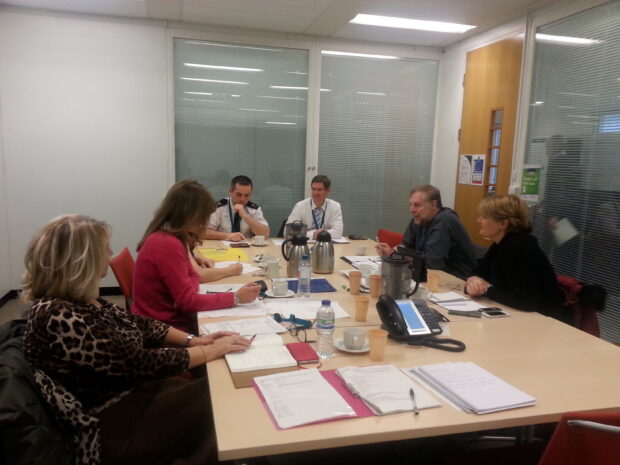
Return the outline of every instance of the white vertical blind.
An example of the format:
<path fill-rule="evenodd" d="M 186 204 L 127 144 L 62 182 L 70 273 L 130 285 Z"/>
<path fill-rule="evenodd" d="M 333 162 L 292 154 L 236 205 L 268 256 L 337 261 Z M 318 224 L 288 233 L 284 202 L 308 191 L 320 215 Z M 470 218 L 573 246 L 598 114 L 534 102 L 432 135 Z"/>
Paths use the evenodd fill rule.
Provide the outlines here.
<path fill-rule="evenodd" d="M 176 179 L 193 178 L 204 184 L 217 199 L 227 196 L 227 188 L 232 177 L 242 174 L 250 177 L 254 185 L 253 200 L 261 206 L 274 236 L 296 201 L 303 198 L 304 188 L 308 66 L 308 51 L 284 48 L 229 44 L 175 38 L 174 45 Z"/>
<path fill-rule="evenodd" d="M 542 200 L 532 208 L 534 231 L 557 272 L 586 282 L 602 284 L 609 293 L 607 308 L 599 317 L 603 338 L 620 343 L 620 281 L 617 276 L 620 256 L 620 2 L 615 1 L 539 28 L 537 34 L 525 162 L 543 167 Z M 559 220 L 567 220 L 577 229 L 577 235 L 563 244 L 558 243 L 553 230 Z"/>
<path fill-rule="evenodd" d="M 319 173 L 329 176 L 333 183 L 331 196 L 342 204 L 346 234 L 363 234 L 373 238 L 378 228 L 382 227 L 403 233 L 410 219 L 408 208 L 408 194 L 415 185 L 428 183 L 430 178 L 437 80 L 437 62 L 430 60 L 392 60 L 344 56 L 322 55 L 319 148 Z"/>

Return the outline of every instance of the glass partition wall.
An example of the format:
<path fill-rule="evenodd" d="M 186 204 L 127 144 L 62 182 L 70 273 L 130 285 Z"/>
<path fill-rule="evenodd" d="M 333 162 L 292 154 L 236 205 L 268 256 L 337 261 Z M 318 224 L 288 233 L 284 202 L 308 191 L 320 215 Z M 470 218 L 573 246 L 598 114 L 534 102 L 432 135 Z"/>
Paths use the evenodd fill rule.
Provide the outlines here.
<path fill-rule="evenodd" d="M 430 177 L 437 78 L 437 62 L 432 60 L 381 59 L 323 55 L 321 61 L 320 96 L 318 120 L 319 132 L 318 154 L 306 154 L 306 120 L 308 112 L 308 76 L 309 50 L 230 44 L 175 38 L 174 49 L 176 179 L 195 178 L 207 186 L 217 198 L 226 197 L 229 180 L 238 173 L 250 176 L 254 183 L 253 200 L 262 207 L 274 236 L 294 204 L 305 197 L 305 173 L 324 174 L 333 180 L 331 197 L 343 205 L 345 234 L 361 234 L 374 237 L 378 228 L 383 227 L 402 232 L 409 221 L 408 193 L 415 185 L 428 182 Z"/>
<path fill-rule="evenodd" d="M 308 51 L 282 48 L 227 44 L 194 40 L 174 39 L 176 179 L 193 178 L 204 184 L 217 199 L 228 196 L 227 190 L 232 177 L 243 174 L 251 178 L 254 185 L 252 201 L 261 206 L 274 236 L 294 204 L 304 196 L 304 177 L 306 161 L 306 131 L 308 64 Z"/>
<path fill-rule="evenodd" d="M 532 207 L 534 231 L 557 272 L 586 282 L 602 284 L 610 292 L 606 311 L 599 315 L 603 338 L 620 343 L 620 282 L 618 278 L 618 264 L 620 260 L 620 27 L 620 2 L 615 1 L 539 28 L 537 32 L 530 105 L 525 164 L 542 167 L 540 200 Z"/>

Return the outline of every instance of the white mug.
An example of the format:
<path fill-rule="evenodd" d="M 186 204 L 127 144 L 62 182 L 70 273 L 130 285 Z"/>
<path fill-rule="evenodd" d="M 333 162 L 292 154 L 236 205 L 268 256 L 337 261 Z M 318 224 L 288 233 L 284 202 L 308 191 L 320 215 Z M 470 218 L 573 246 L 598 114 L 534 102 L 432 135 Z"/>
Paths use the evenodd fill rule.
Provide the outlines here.
<path fill-rule="evenodd" d="M 265 242 L 265 236 L 261 235 L 256 235 L 258 236 L 254 236 L 253 240 L 255 244 L 260 245 L 264 244 Z"/>
<path fill-rule="evenodd" d="M 343 343 L 345 347 L 350 350 L 358 350 L 363 349 L 366 338 L 366 331 L 360 328 L 354 327 L 348 327 L 343 330 Z"/>
<path fill-rule="evenodd" d="M 363 263 L 358 266 L 358 270 L 361 272 L 363 277 L 366 278 L 371 274 L 372 274 L 372 271 L 376 268 L 374 264 L 364 263 Z"/>
<path fill-rule="evenodd" d="M 264 262 L 265 266 L 266 276 L 271 279 L 276 279 L 280 277 L 279 272 L 279 264 L 277 260 L 276 258 L 276 260 Z"/>
<path fill-rule="evenodd" d="M 286 280 L 282 279 L 273 279 L 272 282 L 272 291 L 274 296 L 284 296 L 287 294 L 288 290 L 288 283 Z"/>
<path fill-rule="evenodd" d="M 367 249 L 365 245 L 357 245 L 355 248 L 355 254 L 359 256 L 365 256 L 367 251 Z"/>

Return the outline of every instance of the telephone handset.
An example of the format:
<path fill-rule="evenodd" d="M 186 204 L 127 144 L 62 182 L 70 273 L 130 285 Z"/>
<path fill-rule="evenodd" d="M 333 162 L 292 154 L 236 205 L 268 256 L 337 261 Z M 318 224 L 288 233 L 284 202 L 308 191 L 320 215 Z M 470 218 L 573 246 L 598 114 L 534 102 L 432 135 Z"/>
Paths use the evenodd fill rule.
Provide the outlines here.
<path fill-rule="evenodd" d="M 420 345 L 455 352 L 465 351 L 465 344 L 454 339 L 436 338 L 435 335 L 441 334 L 443 330 L 439 325 L 436 311 L 429 308 L 423 300 L 401 300 L 395 301 L 391 296 L 384 294 L 379 297 L 376 307 L 384 327 L 388 332 L 390 338 L 399 341 L 403 341 L 410 345 Z"/>

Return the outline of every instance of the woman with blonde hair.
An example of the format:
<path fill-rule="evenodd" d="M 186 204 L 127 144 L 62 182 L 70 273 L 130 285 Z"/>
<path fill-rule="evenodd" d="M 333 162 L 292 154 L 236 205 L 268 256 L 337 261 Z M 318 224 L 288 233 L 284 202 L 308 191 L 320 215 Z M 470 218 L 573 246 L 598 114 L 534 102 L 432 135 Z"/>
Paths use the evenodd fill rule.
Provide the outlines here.
<path fill-rule="evenodd" d="M 189 331 L 196 330 L 196 312 L 226 308 L 241 303 L 250 303 L 258 297 L 260 286 L 253 283 L 246 284 L 235 293 L 199 294 L 200 276 L 196 271 L 191 252 L 199 242 L 210 216 L 216 210 L 216 203 L 208 191 L 200 184 L 193 180 L 182 180 L 172 186 L 161 203 L 138 246 L 138 254 L 134 270 L 133 297 L 132 312 L 165 322 L 177 328 Z"/>
<path fill-rule="evenodd" d="M 520 197 L 513 195 L 505 195 L 486 198 L 482 200 L 479 206 L 480 216 L 478 220 L 481 237 L 494 241 L 480 263 L 472 272 L 466 283 L 466 292 L 473 297 L 484 296 L 503 304 L 525 311 L 536 311 L 568 323 L 572 318 L 570 312 L 562 307 L 563 295 L 554 271 L 549 261 L 539 246 L 535 237 L 530 234 L 531 230 L 529 222 L 527 205 Z"/>
<path fill-rule="evenodd" d="M 22 298 L 33 303 L 24 337 L 24 352 L 35 374 L 35 380 L 43 396 L 63 425 L 73 433 L 76 463 L 169 463 L 178 456 L 201 462 L 214 457 L 213 443 L 205 440 L 209 436 L 210 424 L 206 382 L 172 377 L 233 351 L 245 350 L 250 342 L 236 334 L 225 332 L 188 339 L 188 334 L 158 321 L 137 316 L 99 297 L 99 281 L 106 274 L 110 253 L 110 228 L 106 223 L 83 215 L 64 215 L 53 220 L 34 236 L 26 251 Z"/>

